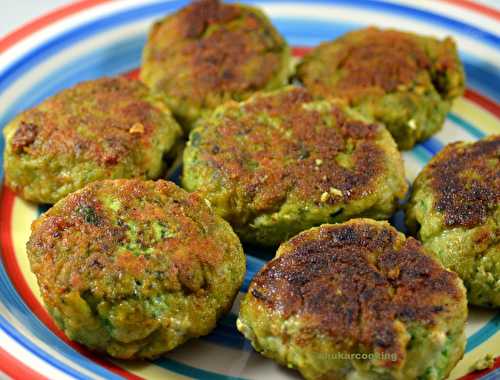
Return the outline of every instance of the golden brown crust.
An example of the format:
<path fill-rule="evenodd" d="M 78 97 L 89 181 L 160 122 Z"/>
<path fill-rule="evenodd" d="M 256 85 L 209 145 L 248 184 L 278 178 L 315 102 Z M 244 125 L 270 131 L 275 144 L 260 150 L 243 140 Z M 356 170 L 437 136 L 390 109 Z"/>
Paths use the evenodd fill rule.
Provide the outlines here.
<path fill-rule="evenodd" d="M 34 222 L 28 248 L 32 269 L 36 273 L 46 302 L 60 303 L 60 295 L 69 291 L 92 291 L 93 295 L 110 299 L 120 299 L 128 295 L 140 294 L 144 296 L 159 295 L 165 292 L 183 291 L 188 293 L 197 292 L 203 294 L 211 285 L 203 273 L 220 267 L 226 253 L 235 247 L 220 238 L 221 221 L 213 215 L 202 199 L 195 194 L 189 194 L 167 181 L 114 180 L 94 182 L 80 191 L 71 194 Z M 110 201 L 119 209 L 114 211 L 107 205 Z"/>
<path fill-rule="evenodd" d="M 64 91 L 44 102 L 40 106 L 24 112 L 16 119 L 20 126 L 14 136 L 12 142 L 13 152 L 17 154 L 27 154 L 33 158 L 45 156 L 49 157 L 62 155 L 66 157 L 75 157 L 109 166 L 115 165 L 136 150 L 151 148 L 152 137 L 155 133 L 163 113 L 146 99 L 148 90 L 139 82 L 120 78 L 105 78 L 90 82 L 86 82 Z"/>
<path fill-rule="evenodd" d="M 35 141 L 38 134 L 38 126 L 34 124 L 30 123 L 26 123 L 25 121 L 20 121 L 20 127 L 16 131 L 13 137 L 12 142 L 12 148 L 13 152 L 18 154 L 23 152 L 25 148 L 29 146 Z"/>
<path fill-rule="evenodd" d="M 463 227 L 470 228 L 484 223 L 487 218 L 500 203 L 500 134 L 471 144 L 457 143 L 448 145 L 428 166 L 425 170 L 430 179 L 430 185 L 435 198 L 435 208 L 444 215 L 444 224 L 448 227 Z"/>
<path fill-rule="evenodd" d="M 338 83 L 338 91 L 350 89 L 373 87 L 379 87 L 388 92 L 395 91 L 398 85 L 411 83 L 416 77 L 419 70 L 426 70 L 430 68 L 431 63 L 423 50 L 407 35 L 394 31 L 387 31 L 383 32 L 371 28 L 360 46 L 351 46 L 342 51 L 338 66 L 338 70 L 345 70 L 346 74 Z"/>
<path fill-rule="evenodd" d="M 388 352 L 403 353 L 405 348 L 397 338 L 400 333 L 394 321 L 433 325 L 440 314 L 446 314 L 463 295 L 457 284 L 457 274 L 447 271 L 423 251 L 422 245 L 413 238 L 406 239 L 388 224 L 357 219 L 342 225 L 326 225 L 300 234 L 283 245 L 278 251 L 278 257 L 269 263 L 253 280 L 249 292 L 255 300 L 288 318 L 295 315 L 307 323 L 307 327 L 314 335 L 324 334 L 339 342 L 357 342 L 364 347 L 375 347 Z"/>
<path fill-rule="evenodd" d="M 326 97 L 334 95 L 353 100 L 368 93 L 391 93 L 414 85 L 423 86 L 422 91 L 427 87 L 435 86 L 438 92 L 446 99 L 448 95 L 456 96 L 454 88 L 448 88 L 448 84 L 442 83 L 437 79 L 450 73 L 460 73 L 460 66 L 452 40 L 446 39 L 442 42 L 434 39 L 390 29 L 384 30 L 372 27 L 349 33 L 334 41 L 324 43 L 307 55 L 298 70 L 299 77 L 314 95 Z"/>
<path fill-rule="evenodd" d="M 156 24 L 150 35 L 144 59 L 142 78 L 155 90 L 164 91 L 166 95 L 204 107 L 214 107 L 224 100 L 234 98 L 231 93 L 237 98 L 248 92 L 256 91 L 263 88 L 282 70 L 283 52 L 286 46 L 285 42 L 264 17 L 254 9 L 234 4 L 225 4 L 216 0 L 201 0 L 192 3 L 180 11 Z"/>
<path fill-rule="evenodd" d="M 300 88 L 294 88 L 274 95 L 255 97 L 241 107 L 241 113 L 229 105 L 223 119 L 217 120 L 217 128 L 211 128 L 203 133 L 199 143 L 200 157 L 225 177 L 238 184 L 237 188 L 244 194 L 248 203 L 256 210 L 268 210 L 279 206 L 288 195 L 304 200 L 314 200 L 320 205 L 321 194 L 335 188 L 336 192 L 324 202 L 333 203 L 361 198 L 370 192 L 385 169 L 385 153 L 376 141 L 380 136 L 381 126 L 349 118 L 337 103 L 324 110 L 307 109 L 302 107 L 312 100 L 307 91 Z M 343 166 L 336 160 L 341 153 L 348 155 L 351 163 L 350 167 Z M 262 117 L 275 118 L 280 126 L 275 128 L 258 120 Z M 327 126 L 330 121 L 336 128 Z"/>
<path fill-rule="evenodd" d="M 198 38 L 202 36 L 206 30 L 211 24 L 222 23 L 227 23 L 241 16 L 240 8 L 229 5 L 224 5 L 216 0 L 202 0 L 193 2 L 182 10 L 178 16 L 183 19 L 179 24 L 179 28 L 180 36 L 187 38 Z"/>

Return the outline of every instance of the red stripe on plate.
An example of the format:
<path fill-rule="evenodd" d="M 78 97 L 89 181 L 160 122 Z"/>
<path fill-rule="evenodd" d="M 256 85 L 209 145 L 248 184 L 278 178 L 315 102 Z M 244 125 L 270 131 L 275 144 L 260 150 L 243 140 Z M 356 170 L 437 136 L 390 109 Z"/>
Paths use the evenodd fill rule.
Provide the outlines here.
<path fill-rule="evenodd" d="M 467 0 L 442 0 L 442 1 L 450 3 L 482 14 L 500 21 L 500 11 L 482 4 L 473 1 Z"/>
<path fill-rule="evenodd" d="M 312 47 L 302 46 L 296 46 L 292 47 L 292 55 L 295 57 L 301 57 L 313 49 Z"/>
<path fill-rule="evenodd" d="M 0 228 L 1 248 L 0 253 L 2 257 L 5 268 L 14 286 L 24 301 L 34 314 L 55 334 L 74 349 L 94 362 L 111 371 L 127 379 L 134 380 L 139 380 L 143 378 L 131 373 L 107 360 L 100 358 L 86 349 L 82 346 L 68 339 L 64 334 L 55 324 L 46 310 L 34 295 L 26 281 L 19 266 L 13 244 L 11 231 L 12 227 L 12 217 L 15 195 L 8 187 L 4 185 L 0 200 L 1 209 L 0 214 L 1 223 Z"/>
<path fill-rule="evenodd" d="M 493 114 L 500 119 L 500 105 L 496 102 L 485 96 L 473 90 L 468 88 L 465 92 L 464 97 L 478 104 L 483 108 L 487 110 Z"/>
<path fill-rule="evenodd" d="M 35 371 L 26 365 L 21 361 L 17 359 L 6 351 L 0 347 L 0 372 L 2 372 L 10 378 L 15 379 L 24 380 L 28 379 L 33 380 L 48 380 L 48 378 Z"/>
<path fill-rule="evenodd" d="M 106 2 L 111 0 L 82 0 L 64 7 L 59 8 L 45 15 L 35 19 L 9 34 L 0 40 L 0 53 L 6 50 L 15 44 L 45 27 L 71 15 Z"/>
<path fill-rule="evenodd" d="M 459 380 L 474 380 L 479 379 L 489 373 L 495 370 L 496 369 L 500 368 L 500 356 L 495 359 L 495 361 L 493 367 L 484 370 L 472 372 L 460 378 Z"/>

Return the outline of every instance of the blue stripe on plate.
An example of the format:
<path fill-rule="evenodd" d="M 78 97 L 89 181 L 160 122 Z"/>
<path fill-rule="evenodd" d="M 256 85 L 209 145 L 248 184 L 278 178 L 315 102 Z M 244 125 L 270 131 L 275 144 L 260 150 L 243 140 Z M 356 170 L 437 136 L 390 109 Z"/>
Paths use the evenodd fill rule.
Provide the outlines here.
<path fill-rule="evenodd" d="M 145 39 L 143 36 L 137 38 L 129 39 L 114 45 L 112 51 L 108 46 L 93 51 L 87 55 L 80 56 L 69 62 L 63 67 L 32 84 L 32 88 L 18 98 L 5 109 L 0 116 L 0 126 L 5 125 L 19 113 L 40 103 L 40 102 L 62 90 L 83 81 L 108 76 L 117 75 L 128 71 L 137 67 L 140 62 L 141 52 Z M 85 67 L 78 63 L 83 61 L 86 62 Z M 37 60 L 33 65 L 38 65 L 39 61 Z M 127 57 L 125 63 L 123 57 Z M 43 62 L 43 57 L 39 62 Z"/>
<path fill-rule="evenodd" d="M 415 155 L 418 160 L 424 165 L 433 157 L 432 153 L 422 146 L 422 144 L 418 144 L 414 146 L 414 147 L 411 151 L 411 153 Z"/>
<path fill-rule="evenodd" d="M 470 337 L 468 339 L 466 349 L 466 353 L 474 349 L 493 336 L 496 332 L 500 330 L 500 313 L 497 313 L 488 323 Z"/>
<path fill-rule="evenodd" d="M 465 74 L 466 74 L 467 86 L 473 88 L 484 95 L 491 98 L 497 102 L 500 102 L 500 92 L 498 89 L 498 83 L 500 83 L 500 70 L 490 62 L 486 61 L 479 57 L 464 52 L 460 52 L 460 56 L 464 64 Z"/>
<path fill-rule="evenodd" d="M 50 365 L 66 374 L 71 376 L 75 378 L 85 380 L 86 376 L 82 373 L 53 358 L 50 354 L 46 352 L 19 333 L 17 329 L 12 325 L 0 314 L 0 329 L 20 345 L 36 356 Z"/>
<path fill-rule="evenodd" d="M 251 252 L 257 248 L 253 247 L 247 248 L 245 245 L 244 250 L 247 256 L 247 269 L 244 282 L 241 291 L 243 292 L 247 292 L 250 283 L 252 279 L 260 270 L 265 264 L 265 263 L 273 258 L 275 254 L 275 250 L 267 248 L 263 248 L 264 255 L 267 256 L 267 260 L 260 259 L 252 255 L 256 254 Z"/>
<path fill-rule="evenodd" d="M 202 338 L 203 340 L 223 346 L 245 351 L 251 350 L 251 346 L 249 342 L 237 331 L 236 327 L 236 323 L 237 315 L 230 313 L 219 320 L 216 329 L 208 335 Z"/>
<path fill-rule="evenodd" d="M 153 362 L 157 365 L 161 367 L 185 376 L 188 376 L 195 379 L 214 380 L 243 380 L 243 378 L 224 375 L 209 371 L 193 367 L 173 360 L 169 358 L 162 358 Z"/>
<path fill-rule="evenodd" d="M 272 19 L 273 23 L 280 33 L 285 36 L 290 45 L 301 46 L 312 46 L 324 41 L 334 39 L 354 29 L 363 27 L 364 25 L 360 23 L 344 20 L 340 22 L 335 22 L 320 20 L 314 20 L 313 25 L 310 20 L 291 19 L 278 15 Z"/>
<path fill-rule="evenodd" d="M 378 0 L 314 0 L 309 3 L 312 6 L 321 4 L 324 5 L 345 5 L 368 10 L 381 11 L 387 14 L 405 16 L 414 20 L 424 21 L 433 24 L 438 24 L 456 32 L 474 39 L 480 40 L 496 49 L 500 44 L 500 37 L 494 34 L 475 26 L 434 13 L 424 10 L 412 8 L 404 5 L 383 2 Z M 265 5 L 271 3 L 304 3 L 304 1 L 298 0 L 276 0 L 254 1 L 245 1 L 250 4 Z M 232 0 L 228 2 L 239 2 Z"/>
<path fill-rule="evenodd" d="M 476 139 L 480 139 L 486 136 L 486 134 L 478 128 L 473 125 L 462 118 L 458 115 L 452 112 L 448 112 L 447 118 L 464 130 Z M 432 155 L 436 154 L 443 149 L 444 145 L 439 139 L 434 136 L 418 144 Z"/>
<path fill-rule="evenodd" d="M 486 136 L 486 134 L 482 131 L 471 124 L 456 114 L 452 113 L 449 113 L 447 117 L 453 122 L 463 129 L 475 138 L 480 139 Z"/>
<path fill-rule="evenodd" d="M 434 155 L 438 152 L 443 148 L 443 144 L 438 140 L 435 138 L 430 138 L 421 142 L 420 145 L 424 147 L 427 151 Z"/>
<path fill-rule="evenodd" d="M 179 1 L 171 1 L 146 5 L 132 8 L 117 12 L 79 26 L 69 30 L 47 41 L 15 61 L 2 72 L 0 74 L 0 91 L 3 91 L 21 73 L 31 66 L 33 60 L 49 56 L 65 47 L 76 43 L 87 37 L 92 36 L 102 31 L 112 29 L 117 26 L 140 20 L 146 18 L 156 16 L 173 11 L 189 2 L 186 0 Z"/>

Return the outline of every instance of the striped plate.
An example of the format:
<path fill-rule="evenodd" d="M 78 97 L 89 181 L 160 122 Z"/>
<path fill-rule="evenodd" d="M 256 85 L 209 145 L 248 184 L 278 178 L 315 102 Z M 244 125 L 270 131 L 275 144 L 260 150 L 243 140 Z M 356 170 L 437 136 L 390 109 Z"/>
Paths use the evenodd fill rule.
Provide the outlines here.
<path fill-rule="evenodd" d="M 97 356 L 68 341 L 50 319 L 42 304 L 35 280 L 29 269 L 25 248 L 30 231 L 30 223 L 42 210 L 18 198 L 4 186 L 0 200 L 1 264 L 0 269 L 0 370 L 10 377 L 22 379 L 104 378 L 109 379 L 169 378 L 238 379 L 298 378 L 296 373 L 282 368 L 256 354 L 235 329 L 236 306 L 211 335 L 188 343 L 161 359 L 147 363 L 119 361 Z M 299 56 L 310 47 L 324 40 L 334 38 L 351 29 L 374 23 L 383 27 L 395 27 L 443 37 L 450 34 L 456 38 L 468 77 L 468 88 L 464 97 L 456 101 L 443 130 L 405 155 L 408 179 L 412 180 L 425 163 L 448 142 L 456 140 L 474 140 L 490 133 L 500 133 L 500 12 L 487 6 L 487 1 L 453 0 L 442 1 L 426 0 L 338 0 L 334 1 L 248 0 L 264 8 Z M 148 28 L 152 21 L 184 5 L 188 1 L 142 0 L 87 0 L 76 3 L 36 20 L 0 41 L 0 123 L 1 127 L 17 113 L 38 103 L 49 95 L 83 80 L 124 73 L 134 76 L 139 63 Z M 465 376 L 473 363 L 487 353 L 500 354 L 500 313 L 472 308 L 467 328 L 468 342 L 465 356 L 452 373 L 452 379 Z M 251 278 L 273 253 L 247 249 L 248 259 L 247 275 L 242 292 L 246 289 Z M 464 378 L 499 379 L 500 372 L 499 368 L 468 375 Z"/>

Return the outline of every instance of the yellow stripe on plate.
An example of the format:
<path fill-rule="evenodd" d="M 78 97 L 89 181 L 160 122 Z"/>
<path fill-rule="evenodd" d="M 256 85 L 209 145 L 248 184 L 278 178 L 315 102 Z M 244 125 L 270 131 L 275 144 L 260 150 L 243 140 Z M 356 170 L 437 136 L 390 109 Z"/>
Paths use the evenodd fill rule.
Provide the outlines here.
<path fill-rule="evenodd" d="M 157 379 L 180 380 L 186 380 L 191 378 L 179 374 L 163 368 L 153 364 L 155 363 L 136 361 L 138 362 L 128 362 L 116 360 L 110 360 L 115 364 L 120 367 L 138 376 L 142 377 L 146 379 Z"/>
<path fill-rule="evenodd" d="M 450 375 L 450 380 L 456 379 L 465 375 L 471 372 L 473 365 L 480 359 L 484 358 L 488 354 L 495 356 L 499 355 L 498 354 L 498 349 L 500 346 L 500 332 L 497 333 L 484 342 L 473 350 L 466 354 L 453 370 Z"/>
<path fill-rule="evenodd" d="M 31 271 L 26 249 L 26 244 L 31 233 L 31 222 L 36 219 L 38 215 L 38 208 L 33 204 L 16 197 L 14 201 L 11 224 L 12 226 L 12 237 L 15 254 L 22 275 L 28 284 L 31 290 L 39 302 L 43 304 L 38 285 L 35 275 Z"/>
<path fill-rule="evenodd" d="M 492 114 L 475 103 L 463 97 L 456 99 L 451 110 L 461 118 L 487 134 L 496 134 L 500 133 L 500 120 Z"/>

